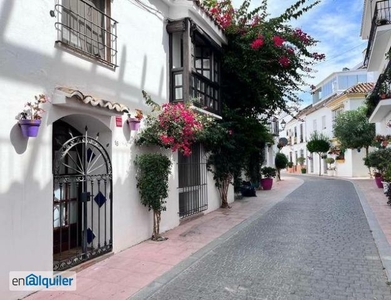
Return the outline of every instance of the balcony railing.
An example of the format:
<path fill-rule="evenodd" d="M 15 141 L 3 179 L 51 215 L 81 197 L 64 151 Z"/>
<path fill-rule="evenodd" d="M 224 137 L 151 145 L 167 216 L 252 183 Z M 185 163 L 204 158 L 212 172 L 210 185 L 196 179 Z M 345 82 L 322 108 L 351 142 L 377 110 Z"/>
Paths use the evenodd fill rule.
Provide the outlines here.
<path fill-rule="evenodd" d="M 68 48 L 107 65 L 111 67 L 117 67 L 117 26 L 118 22 L 88 2 L 82 0 L 64 1 L 58 0 L 55 6 L 55 10 L 57 18 L 55 25 L 58 33 L 56 42 L 66 46 Z"/>
<path fill-rule="evenodd" d="M 386 0 L 384 1 L 377 1 L 376 4 L 373 17 L 372 20 L 371 29 L 369 37 L 368 42 L 366 53 L 364 61 L 364 65 L 367 66 L 369 61 L 369 60 L 372 50 L 374 42 L 375 35 L 377 30 L 377 27 L 380 26 L 390 24 L 391 20 L 391 0 Z"/>
<path fill-rule="evenodd" d="M 367 110 L 367 116 L 369 117 L 372 113 L 381 99 L 385 97 L 390 98 L 391 96 L 391 60 L 390 60 L 387 65 L 384 71 L 379 77 L 371 93 L 367 96 L 366 100 Z"/>

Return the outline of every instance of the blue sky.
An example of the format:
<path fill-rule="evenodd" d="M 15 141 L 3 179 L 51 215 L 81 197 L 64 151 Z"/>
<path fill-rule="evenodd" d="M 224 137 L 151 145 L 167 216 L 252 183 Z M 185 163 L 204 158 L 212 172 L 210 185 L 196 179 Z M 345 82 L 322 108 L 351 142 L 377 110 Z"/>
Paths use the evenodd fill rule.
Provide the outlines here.
<path fill-rule="evenodd" d="M 292 26 L 300 28 L 319 41 L 318 45 L 312 51 L 326 54 L 326 60 L 315 66 L 316 72 L 313 79 L 308 79 L 308 84 L 317 84 L 333 72 L 341 71 L 345 67 L 352 68 L 363 61 L 363 53 L 368 43 L 360 38 L 361 22 L 364 0 L 321 0 L 321 3 L 316 6 L 312 9 L 293 22 Z M 268 11 L 272 16 L 276 16 L 283 12 L 283 11 L 297 0 L 268 0 Z M 311 102 L 309 93 L 301 96 L 306 103 Z M 260 4 L 261 0 L 251 0 L 251 6 L 256 7 Z M 243 0 L 232 0 L 235 8 L 239 7 Z M 314 2 L 309 0 L 308 3 Z"/>

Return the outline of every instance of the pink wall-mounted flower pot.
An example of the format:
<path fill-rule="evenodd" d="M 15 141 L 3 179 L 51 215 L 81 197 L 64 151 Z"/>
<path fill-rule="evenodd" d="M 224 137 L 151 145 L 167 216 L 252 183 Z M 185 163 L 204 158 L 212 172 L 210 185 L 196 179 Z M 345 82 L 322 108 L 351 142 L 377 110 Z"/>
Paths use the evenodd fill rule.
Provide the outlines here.
<path fill-rule="evenodd" d="M 261 185 L 263 190 L 271 190 L 273 183 L 273 178 L 262 178 L 260 181 Z"/>

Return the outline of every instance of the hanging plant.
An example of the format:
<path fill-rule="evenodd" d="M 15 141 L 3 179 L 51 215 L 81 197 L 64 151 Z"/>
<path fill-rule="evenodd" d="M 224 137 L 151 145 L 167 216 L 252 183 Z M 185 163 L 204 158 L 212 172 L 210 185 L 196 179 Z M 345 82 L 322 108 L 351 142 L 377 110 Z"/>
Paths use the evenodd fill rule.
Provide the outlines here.
<path fill-rule="evenodd" d="M 18 113 L 15 119 L 19 120 L 19 124 L 21 128 L 23 137 L 35 137 L 38 135 L 38 131 L 41 123 L 42 115 L 45 111 L 40 107 L 40 105 L 47 102 L 47 97 L 43 94 L 38 95 L 40 96 L 35 96 L 35 102 L 27 102 L 22 112 Z"/>

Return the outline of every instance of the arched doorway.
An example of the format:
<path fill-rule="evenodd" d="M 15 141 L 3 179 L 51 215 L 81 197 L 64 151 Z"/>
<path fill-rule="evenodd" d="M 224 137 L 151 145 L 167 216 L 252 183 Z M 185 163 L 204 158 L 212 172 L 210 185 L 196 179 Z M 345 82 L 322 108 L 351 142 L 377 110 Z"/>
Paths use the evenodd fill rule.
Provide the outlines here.
<path fill-rule="evenodd" d="M 112 225 L 113 208 L 112 197 L 112 168 L 110 158 L 104 146 L 98 141 L 98 137 L 93 138 L 88 135 L 88 127 L 82 133 L 64 121 L 60 120 L 53 123 L 53 259 L 53 269 L 57 271 L 70 268 L 87 260 L 111 251 L 113 234 Z"/>

